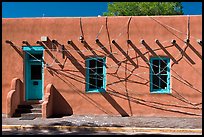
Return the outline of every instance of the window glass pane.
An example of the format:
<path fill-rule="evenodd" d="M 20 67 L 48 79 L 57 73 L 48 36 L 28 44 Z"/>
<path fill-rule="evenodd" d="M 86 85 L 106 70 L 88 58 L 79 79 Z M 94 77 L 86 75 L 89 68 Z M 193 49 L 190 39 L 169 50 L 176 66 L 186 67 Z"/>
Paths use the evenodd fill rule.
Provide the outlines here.
<path fill-rule="evenodd" d="M 89 76 L 89 88 L 93 89 L 96 88 L 96 77 L 94 76 Z"/>
<path fill-rule="evenodd" d="M 153 89 L 160 89 L 159 86 L 159 79 L 158 75 L 153 75 L 153 80 L 152 85 L 153 83 Z"/>
<path fill-rule="evenodd" d="M 103 59 L 98 59 L 97 64 L 97 73 L 99 74 L 103 74 Z"/>
<path fill-rule="evenodd" d="M 36 59 L 41 60 L 42 58 L 42 54 L 32 54 L 30 55 L 29 53 L 29 59 L 32 60 L 38 60 Z M 31 57 L 31 55 L 32 55 L 32 56 Z"/>
<path fill-rule="evenodd" d="M 97 86 L 98 88 L 102 88 L 103 86 L 103 75 L 97 75 Z"/>
<path fill-rule="evenodd" d="M 31 80 L 41 80 L 42 78 L 42 69 L 41 65 L 31 65 Z"/>
<path fill-rule="evenodd" d="M 160 73 L 163 74 L 167 74 L 167 60 L 161 60 L 160 63 Z"/>
<path fill-rule="evenodd" d="M 96 68 L 88 68 L 89 70 L 89 74 L 92 75 L 96 74 Z"/>
<path fill-rule="evenodd" d="M 153 60 L 152 62 L 153 70 L 154 75 L 155 74 L 159 73 L 159 60 Z"/>
<path fill-rule="evenodd" d="M 95 74 L 96 72 L 96 60 L 92 59 L 93 60 L 89 60 L 89 69 L 88 67 L 89 71 L 89 74 Z"/>
<path fill-rule="evenodd" d="M 167 75 L 162 75 L 160 76 L 161 80 L 160 83 L 161 81 L 160 85 L 161 89 L 166 89 L 167 87 Z"/>

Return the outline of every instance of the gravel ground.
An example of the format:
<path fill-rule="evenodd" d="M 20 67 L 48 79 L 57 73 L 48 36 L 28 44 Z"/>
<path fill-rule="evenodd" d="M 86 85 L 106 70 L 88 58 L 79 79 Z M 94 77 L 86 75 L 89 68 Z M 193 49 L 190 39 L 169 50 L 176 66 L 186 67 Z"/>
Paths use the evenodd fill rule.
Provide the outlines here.
<path fill-rule="evenodd" d="M 2 125 L 33 125 L 50 126 L 54 125 L 73 126 L 83 126 L 98 127 L 102 126 L 109 127 L 135 127 L 156 128 L 177 128 L 202 129 L 202 118 L 186 118 L 166 117 L 138 117 L 134 116 L 130 117 L 112 116 L 106 116 L 86 115 L 74 115 L 70 116 L 66 116 L 59 118 L 50 118 L 44 119 L 40 118 L 36 118 L 33 120 L 18 120 L 21 118 L 6 118 L 2 117 Z"/>

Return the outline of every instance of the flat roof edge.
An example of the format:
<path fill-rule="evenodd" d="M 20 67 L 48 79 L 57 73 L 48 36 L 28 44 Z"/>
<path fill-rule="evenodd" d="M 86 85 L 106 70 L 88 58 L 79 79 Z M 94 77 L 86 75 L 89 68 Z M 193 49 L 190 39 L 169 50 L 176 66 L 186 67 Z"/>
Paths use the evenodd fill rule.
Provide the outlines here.
<path fill-rule="evenodd" d="M 50 19 L 59 18 L 102 18 L 106 17 L 111 18 L 126 17 L 180 17 L 185 16 L 183 17 L 188 16 L 203 16 L 201 15 L 162 15 L 158 16 L 103 16 L 97 17 L 99 16 L 95 16 L 91 17 L 93 16 L 87 17 L 23 17 L 9 18 L 1 18 L 4 19 L 49 19 L 52 18 Z"/>

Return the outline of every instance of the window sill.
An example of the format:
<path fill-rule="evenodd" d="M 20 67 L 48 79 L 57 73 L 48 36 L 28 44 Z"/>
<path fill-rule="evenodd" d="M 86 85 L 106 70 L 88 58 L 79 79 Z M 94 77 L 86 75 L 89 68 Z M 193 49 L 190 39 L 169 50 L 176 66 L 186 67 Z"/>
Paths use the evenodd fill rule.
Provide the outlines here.
<path fill-rule="evenodd" d="M 104 89 L 94 89 L 92 90 L 86 90 L 86 93 L 97 93 L 106 92 L 106 90 Z"/>
<path fill-rule="evenodd" d="M 166 92 L 168 91 L 163 92 L 165 91 L 151 91 L 150 94 L 171 94 L 171 92 Z"/>

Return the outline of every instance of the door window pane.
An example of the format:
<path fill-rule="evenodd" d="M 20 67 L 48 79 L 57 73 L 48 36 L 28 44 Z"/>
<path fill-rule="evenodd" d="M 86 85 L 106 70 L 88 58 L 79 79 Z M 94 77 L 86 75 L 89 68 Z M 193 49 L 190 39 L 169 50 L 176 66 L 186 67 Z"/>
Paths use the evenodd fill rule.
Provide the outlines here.
<path fill-rule="evenodd" d="M 31 65 L 31 80 L 41 80 L 42 78 L 42 69 L 41 65 Z"/>
<path fill-rule="evenodd" d="M 29 54 L 29 59 L 32 60 L 38 60 L 36 59 L 41 60 L 42 58 L 42 54 L 31 54 L 30 56 Z M 31 55 L 32 55 L 32 56 L 31 57 Z"/>

